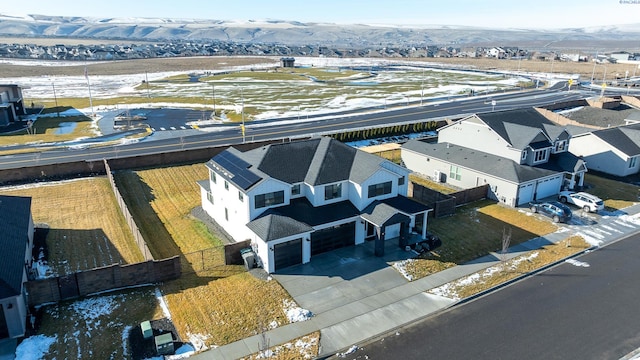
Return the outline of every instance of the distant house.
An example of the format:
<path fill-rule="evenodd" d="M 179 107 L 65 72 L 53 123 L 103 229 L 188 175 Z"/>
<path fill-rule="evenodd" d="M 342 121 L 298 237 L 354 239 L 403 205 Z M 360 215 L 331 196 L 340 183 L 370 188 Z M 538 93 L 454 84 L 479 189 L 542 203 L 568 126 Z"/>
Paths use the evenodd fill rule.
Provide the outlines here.
<path fill-rule="evenodd" d="M 640 123 L 630 124 L 632 125 L 614 127 L 587 132 L 573 136 L 569 149 L 573 154 L 581 157 L 589 164 L 589 168 L 609 174 L 622 177 L 638 173 L 640 169 Z"/>
<path fill-rule="evenodd" d="M 534 200 L 556 195 L 562 188 L 573 189 L 583 186 L 584 174 L 587 170 L 584 161 L 568 152 L 568 147 L 571 136 L 565 128 L 556 125 L 532 108 L 475 114 L 459 120 L 438 130 L 438 144 L 422 144 L 415 141 L 407 142 L 401 149 L 402 160 L 409 169 L 457 187 L 466 188 L 489 184 L 489 197 L 512 206 L 519 206 Z"/>
<path fill-rule="evenodd" d="M 490 49 L 486 53 L 488 57 L 492 57 L 500 59 L 502 59 L 506 58 L 506 53 L 504 49 L 500 47 L 494 47 Z"/>
<path fill-rule="evenodd" d="M 25 115 L 26 113 L 24 108 L 22 90 L 19 85 L 4 85 L 0 84 L 0 126 L 6 126 L 13 122 L 17 121 L 21 115 Z"/>
<path fill-rule="evenodd" d="M 31 212 L 31 198 L 26 197 L 0 196 L 0 244 L 3 252 L 0 264 L 0 343 L 13 341 L 25 335 L 26 329 L 27 308 L 26 295 L 24 284 L 27 280 L 27 269 L 31 266 L 34 228 Z"/>
<path fill-rule="evenodd" d="M 286 267 L 312 261 L 314 256 L 339 248 L 375 240 L 376 255 L 384 255 L 384 241 L 396 241 L 401 248 L 408 237 L 426 239 L 427 214 L 430 208 L 407 198 L 409 170 L 382 158 L 348 146 L 336 140 L 324 137 L 301 141 L 270 145 L 244 152 L 229 148 L 211 159 L 206 165 L 209 171 L 209 179 L 200 182 L 203 209 L 237 242 L 249 240 L 263 267 L 269 273 L 276 272 Z"/>
<path fill-rule="evenodd" d="M 280 59 L 281 61 L 281 67 L 286 68 L 294 68 L 295 58 L 291 57 L 284 57 Z"/>

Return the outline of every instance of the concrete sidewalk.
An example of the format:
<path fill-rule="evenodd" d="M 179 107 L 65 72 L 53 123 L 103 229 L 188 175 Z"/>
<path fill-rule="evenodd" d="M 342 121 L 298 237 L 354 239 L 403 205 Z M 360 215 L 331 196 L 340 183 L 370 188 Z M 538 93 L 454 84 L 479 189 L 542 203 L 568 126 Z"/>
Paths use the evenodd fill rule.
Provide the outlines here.
<path fill-rule="evenodd" d="M 300 306 L 313 312 L 315 316 L 306 321 L 287 325 L 268 331 L 263 335 L 257 335 L 192 356 L 195 359 L 237 359 L 260 351 L 260 346 L 266 338 L 271 346 L 282 344 L 315 331 L 320 331 L 320 356 L 329 356 L 350 346 L 438 312 L 455 304 L 455 300 L 427 293 L 429 290 L 499 263 L 498 254 L 492 254 L 411 282 L 403 278 L 389 263 L 411 257 L 411 253 L 396 250 L 386 251 L 386 257 L 362 261 L 358 259 L 369 256 L 369 248 L 364 244 L 343 250 L 339 249 L 326 256 L 335 256 L 339 263 L 329 259 L 318 261 L 314 258 L 315 269 L 307 269 L 304 274 L 294 269 L 292 274 L 275 275 L 276 279 L 287 289 Z M 640 222 L 624 216 L 640 213 L 640 205 L 633 205 L 619 214 L 599 216 L 596 222 L 586 227 L 579 218 L 572 224 L 562 225 L 565 230 L 530 240 L 510 248 L 508 257 L 513 258 L 551 243 L 555 243 L 573 234 L 583 234 L 599 241 L 601 246 L 640 230 Z M 343 263 L 344 269 L 337 265 Z"/>

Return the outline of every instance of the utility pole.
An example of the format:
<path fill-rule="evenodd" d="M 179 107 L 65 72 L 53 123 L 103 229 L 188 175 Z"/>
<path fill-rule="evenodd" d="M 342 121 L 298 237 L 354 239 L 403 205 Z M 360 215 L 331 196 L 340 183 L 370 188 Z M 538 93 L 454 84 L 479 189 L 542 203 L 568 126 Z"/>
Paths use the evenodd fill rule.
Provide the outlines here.
<path fill-rule="evenodd" d="M 59 109 L 58 104 L 56 93 L 55 86 L 53 82 L 52 81 L 52 85 L 54 98 L 57 114 L 58 119 L 60 117 L 60 113 Z"/>

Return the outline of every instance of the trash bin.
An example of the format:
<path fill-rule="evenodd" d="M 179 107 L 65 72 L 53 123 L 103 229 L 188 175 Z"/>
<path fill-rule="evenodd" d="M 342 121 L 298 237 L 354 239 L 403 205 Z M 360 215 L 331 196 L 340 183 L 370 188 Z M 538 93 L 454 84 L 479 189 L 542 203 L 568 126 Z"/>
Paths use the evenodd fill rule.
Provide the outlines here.
<path fill-rule="evenodd" d="M 255 253 L 254 252 L 251 248 L 247 248 L 240 250 L 246 270 L 250 270 L 256 267 Z"/>

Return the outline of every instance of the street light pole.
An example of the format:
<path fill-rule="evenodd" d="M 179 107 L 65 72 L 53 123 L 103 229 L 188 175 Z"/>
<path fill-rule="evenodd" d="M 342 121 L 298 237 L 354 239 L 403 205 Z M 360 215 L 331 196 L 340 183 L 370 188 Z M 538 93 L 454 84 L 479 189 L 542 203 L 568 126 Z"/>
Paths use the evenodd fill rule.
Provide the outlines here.
<path fill-rule="evenodd" d="M 241 95 L 241 114 L 242 126 L 241 124 L 242 140 L 244 144 L 245 142 L 245 126 L 244 107 L 244 100 L 243 91 L 242 87 L 240 87 Z"/>
<path fill-rule="evenodd" d="M 213 114 L 214 118 L 216 114 L 216 109 L 215 92 L 215 87 L 214 83 L 211 83 L 212 87 L 213 106 Z"/>
<path fill-rule="evenodd" d="M 57 117 L 60 117 L 58 103 L 56 93 L 55 86 L 53 82 L 52 81 L 52 85 L 54 98 L 57 114 Z"/>

